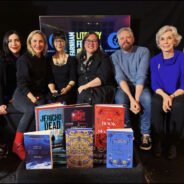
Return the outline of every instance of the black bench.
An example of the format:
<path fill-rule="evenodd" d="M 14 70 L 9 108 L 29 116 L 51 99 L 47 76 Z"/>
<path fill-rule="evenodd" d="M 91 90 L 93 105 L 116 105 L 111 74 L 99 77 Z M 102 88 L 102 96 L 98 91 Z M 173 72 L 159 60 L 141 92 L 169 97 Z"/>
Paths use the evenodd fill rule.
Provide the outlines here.
<path fill-rule="evenodd" d="M 133 168 L 110 169 L 106 169 L 105 165 L 96 166 L 93 168 L 66 168 L 66 165 L 55 167 L 52 169 L 30 170 L 26 170 L 25 167 L 25 162 L 21 162 L 17 169 L 16 176 L 16 183 L 81 183 L 79 184 L 86 183 L 110 183 L 114 184 L 119 183 L 146 183 L 144 175 L 144 169 L 139 159 L 138 154 L 135 150 L 134 157 L 135 159 Z"/>

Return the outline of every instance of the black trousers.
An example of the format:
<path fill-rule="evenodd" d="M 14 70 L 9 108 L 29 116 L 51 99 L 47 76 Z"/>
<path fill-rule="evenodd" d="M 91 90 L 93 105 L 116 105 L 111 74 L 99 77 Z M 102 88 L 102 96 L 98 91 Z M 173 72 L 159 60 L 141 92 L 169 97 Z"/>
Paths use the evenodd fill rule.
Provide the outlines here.
<path fill-rule="evenodd" d="M 15 108 L 16 109 L 23 114 L 19 122 L 17 129 L 17 131 L 22 132 L 26 132 L 31 125 L 29 124 L 35 121 L 32 120 L 35 118 L 35 104 L 32 103 L 28 97 L 24 95 L 17 89 L 16 90 L 13 96 L 13 104 Z M 49 101 L 46 95 L 44 96 L 43 96 L 39 99 L 39 103 L 38 105 L 46 104 Z"/>
<path fill-rule="evenodd" d="M 161 141 L 165 138 L 168 144 L 176 143 L 176 141 L 182 138 L 183 138 L 184 126 L 184 95 L 181 95 L 175 98 L 174 98 L 172 107 L 170 112 L 166 113 L 164 112 L 162 108 L 163 100 L 161 96 L 156 94 L 154 94 L 152 100 L 152 115 L 151 113 L 152 119 L 152 126 L 153 136 L 153 140 L 157 142 L 157 141 Z"/>

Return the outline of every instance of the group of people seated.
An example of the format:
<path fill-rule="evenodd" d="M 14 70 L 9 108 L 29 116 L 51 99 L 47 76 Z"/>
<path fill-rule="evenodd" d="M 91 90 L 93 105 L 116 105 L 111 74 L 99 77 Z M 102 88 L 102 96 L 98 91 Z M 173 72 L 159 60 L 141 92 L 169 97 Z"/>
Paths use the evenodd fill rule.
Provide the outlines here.
<path fill-rule="evenodd" d="M 23 113 L 17 128 L 13 145 L 12 151 L 18 155 L 21 160 L 25 160 L 25 151 L 23 141 L 23 135 L 28 129 L 34 118 L 34 107 L 38 105 L 55 102 L 59 102 L 67 104 L 86 103 L 93 105 L 98 104 L 123 104 L 125 107 L 125 127 L 132 127 L 132 115 L 138 115 L 141 136 L 140 147 L 143 150 L 149 150 L 153 147 L 154 154 L 158 157 L 162 156 L 163 151 L 166 147 L 168 160 L 177 157 L 177 143 L 183 136 L 183 131 L 184 113 L 182 113 L 184 102 L 184 53 L 176 49 L 182 38 L 179 34 L 175 26 L 166 25 L 159 29 L 156 35 L 156 43 L 161 52 L 152 57 L 148 48 L 135 45 L 135 40 L 133 32 L 130 27 L 124 27 L 118 30 L 117 37 L 120 48 L 109 57 L 101 48 L 99 36 L 94 32 L 88 32 L 85 36 L 82 42 L 82 48 L 76 57 L 68 55 L 65 50 L 67 42 L 66 32 L 60 31 L 53 32 L 52 42 L 55 52 L 52 56 L 47 56 L 47 39 L 44 33 L 39 30 L 34 30 L 28 35 L 25 50 L 21 37 L 17 31 L 12 30 L 6 33 L 3 40 L 3 51 L 0 63 L 0 114 L 4 116 L 8 116 L 10 103 L 18 111 Z"/>

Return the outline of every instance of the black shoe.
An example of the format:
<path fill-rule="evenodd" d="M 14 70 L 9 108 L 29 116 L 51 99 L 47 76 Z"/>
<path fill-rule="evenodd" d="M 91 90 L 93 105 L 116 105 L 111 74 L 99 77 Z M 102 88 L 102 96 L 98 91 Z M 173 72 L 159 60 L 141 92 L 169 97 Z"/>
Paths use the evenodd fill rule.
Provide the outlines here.
<path fill-rule="evenodd" d="M 175 145 L 171 145 L 170 147 L 169 145 L 167 158 L 171 160 L 172 159 L 176 158 L 177 154 L 176 147 Z"/>
<path fill-rule="evenodd" d="M 144 134 L 141 139 L 141 142 L 140 149 L 145 150 L 150 150 L 152 146 L 151 141 L 150 135 L 148 134 Z"/>
<path fill-rule="evenodd" d="M 7 145 L 4 144 L 0 144 L 0 158 L 7 158 L 8 153 L 8 149 Z"/>
<path fill-rule="evenodd" d="M 155 157 L 159 157 L 157 158 L 161 157 L 162 153 L 162 147 L 161 142 L 158 142 L 154 144 L 153 149 L 153 150 Z"/>

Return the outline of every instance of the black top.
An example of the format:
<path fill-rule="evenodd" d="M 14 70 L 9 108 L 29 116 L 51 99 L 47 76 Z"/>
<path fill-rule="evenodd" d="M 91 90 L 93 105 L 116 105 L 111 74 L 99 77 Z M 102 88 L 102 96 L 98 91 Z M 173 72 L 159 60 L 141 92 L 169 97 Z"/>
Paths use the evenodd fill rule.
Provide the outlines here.
<path fill-rule="evenodd" d="M 67 61 L 66 64 L 59 66 L 54 64 L 51 56 L 49 59 L 49 63 L 51 67 L 52 73 L 54 80 L 55 81 L 53 81 L 56 86 L 56 88 L 59 92 L 63 87 L 66 87 L 69 82 L 71 80 L 76 82 L 77 76 L 77 62 L 75 57 L 69 56 Z"/>
<path fill-rule="evenodd" d="M 4 99 L 3 95 L 4 97 L 4 95 L 3 91 L 5 82 L 4 77 L 4 65 L 1 59 L 0 62 L 0 105 L 2 105 L 4 101 L 3 97 Z"/>
<path fill-rule="evenodd" d="M 100 78 L 101 82 L 102 82 L 102 86 L 105 85 L 115 85 L 114 72 L 112 63 L 109 57 L 105 54 L 97 55 L 99 54 L 94 54 L 94 55 L 90 57 L 86 64 L 85 64 L 83 60 L 79 60 L 78 67 L 78 84 L 79 86 L 83 85 L 96 78 L 96 77 Z"/>
<path fill-rule="evenodd" d="M 6 56 L 2 56 L 2 61 L 0 63 L 0 68 L 1 72 L 0 75 L 0 79 L 1 83 L 0 84 L 0 91 L 1 89 L 0 96 L 0 102 L 3 103 L 8 103 L 10 99 L 11 99 L 16 88 L 17 83 L 16 82 L 16 62 L 18 58 L 11 54 L 12 55 Z"/>
<path fill-rule="evenodd" d="M 25 95 L 26 95 L 30 92 L 34 94 L 32 95 L 39 96 L 48 92 L 48 84 L 51 80 L 50 72 L 49 69 L 47 61 L 46 63 L 46 58 L 43 56 L 39 57 L 35 56 L 33 56 L 29 53 L 27 52 L 24 54 L 18 59 L 17 64 L 17 88 Z"/>
<path fill-rule="evenodd" d="M 81 59 L 79 60 L 78 65 L 78 86 L 84 85 L 85 84 L 91 81 L 97 77 L 100 79 L 102 84 L 99 86 L 91 88 L 86 89 L 88 90 L 83 90 L 77 97 L 77 103 L 88 103 L 94 105 L 94 104 L 103 103 L 113 103 L 114 101 L 115 88 L 116 84 L 115 80 L 114 69 L 112 62 L 109 57 L 105 54 L 101 53 L 102 54 L 95 53 L 94 55 L 90 57 L 88 61 L 86 62 Z"/>

